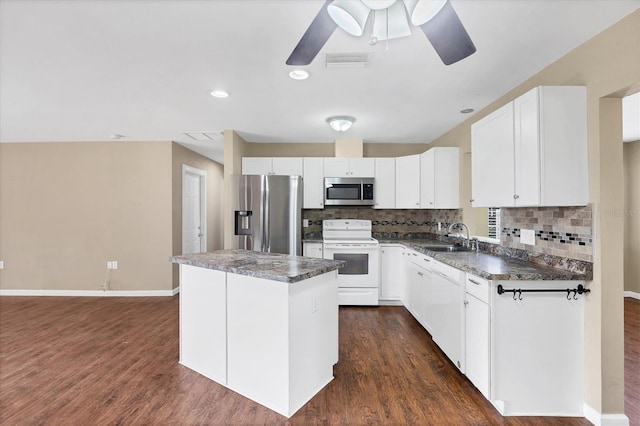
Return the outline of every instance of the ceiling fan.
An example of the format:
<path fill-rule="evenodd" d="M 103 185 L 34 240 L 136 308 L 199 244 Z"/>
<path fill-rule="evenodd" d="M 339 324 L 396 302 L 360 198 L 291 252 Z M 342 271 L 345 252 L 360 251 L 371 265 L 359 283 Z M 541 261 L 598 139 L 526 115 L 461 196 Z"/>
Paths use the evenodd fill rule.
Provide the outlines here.
<path fill-rule="evenodd" d="M 385 40 L 407 36 L 411 34 L 409 23 L 420 27 L 445 65 L 453 64 L 473 54 L 476 48 L 455 11 L 448 0 L 327 0 L 315 17 L 287 60 L 286 65 L 307 65 L 311 63 L 334 31 L 338 27 L 355 36 L 362 36 L 369 15 L 373 15 L 373 29 L 370 43 L 373 44 L 379 40 Z"/>

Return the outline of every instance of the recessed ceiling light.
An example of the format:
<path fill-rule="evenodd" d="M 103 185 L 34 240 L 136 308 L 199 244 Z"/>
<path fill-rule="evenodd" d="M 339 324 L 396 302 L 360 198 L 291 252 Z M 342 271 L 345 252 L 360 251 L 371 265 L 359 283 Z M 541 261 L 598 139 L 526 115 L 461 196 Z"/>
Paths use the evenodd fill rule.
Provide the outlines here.
<path fill-rule="evenodd" d="M 304 80 L 308 78 L 310 74 L 306 71 L 301 69 L 297 69 L 290 72 L 289 75 L 292 79 L 297 80 Z"/>
<path fill-rule="evenodd" d="M 219 89 L 218 89 L 211 91 L 211 95 L 214 97 L 221 98 L 225 98 L 229 96 L 229 94 L 227 91 Z"/>
<path fill-rule="evenodd" d="M 465 108 L 467 109 L 463 109 L 459 112 L 463 114 L 468 114 L 474 112 L 474 109 L 470 108 Z"/>
<path fill-rule="evenodd" d="M 110 134 L 110 139 L 115 140 L 119 140 L 125 138 L 125 136 L 120 134 L 117 134 L 113 133 L 115 134 Z"/>

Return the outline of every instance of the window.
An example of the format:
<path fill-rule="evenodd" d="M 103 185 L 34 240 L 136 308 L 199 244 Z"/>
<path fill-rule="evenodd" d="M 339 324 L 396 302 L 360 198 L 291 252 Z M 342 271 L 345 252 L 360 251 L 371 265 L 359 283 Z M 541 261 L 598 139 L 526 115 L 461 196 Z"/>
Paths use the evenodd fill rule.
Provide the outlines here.
<path fill-rule="evenodd" d="M 496 239 L 500 239 L 501 233 L 500 212 L 500 208 L 488 208 L 488 238 Z"/>

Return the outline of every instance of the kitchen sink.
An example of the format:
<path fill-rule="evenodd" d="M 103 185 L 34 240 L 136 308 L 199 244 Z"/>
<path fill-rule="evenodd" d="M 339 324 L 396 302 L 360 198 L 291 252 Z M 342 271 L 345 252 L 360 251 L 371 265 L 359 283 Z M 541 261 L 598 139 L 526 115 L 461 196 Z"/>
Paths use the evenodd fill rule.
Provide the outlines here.
<path fill-rule="evenodd" d="M 428 246 L 430 247 L 425 247 L 427 250 L 437 252 L 465 252 L 472 251 L 468 248 L 459 246 Z"/>

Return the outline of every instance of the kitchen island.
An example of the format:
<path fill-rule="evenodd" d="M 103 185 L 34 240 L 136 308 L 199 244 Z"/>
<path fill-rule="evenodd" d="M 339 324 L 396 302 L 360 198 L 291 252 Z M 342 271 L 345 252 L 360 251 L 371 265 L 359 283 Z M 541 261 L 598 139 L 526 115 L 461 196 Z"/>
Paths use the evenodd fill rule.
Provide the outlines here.
<path fill-rule="evenodd" d="M 345 262 L 241 250 L 221 250 L 212 252 L 171 257 L 170 261 L 180 264 L 180 363 L 236 392 L 288 417 L 292 415 L 333 379 L 333 366 L 338 360 L 338 328 L 337 271 Z"/>

